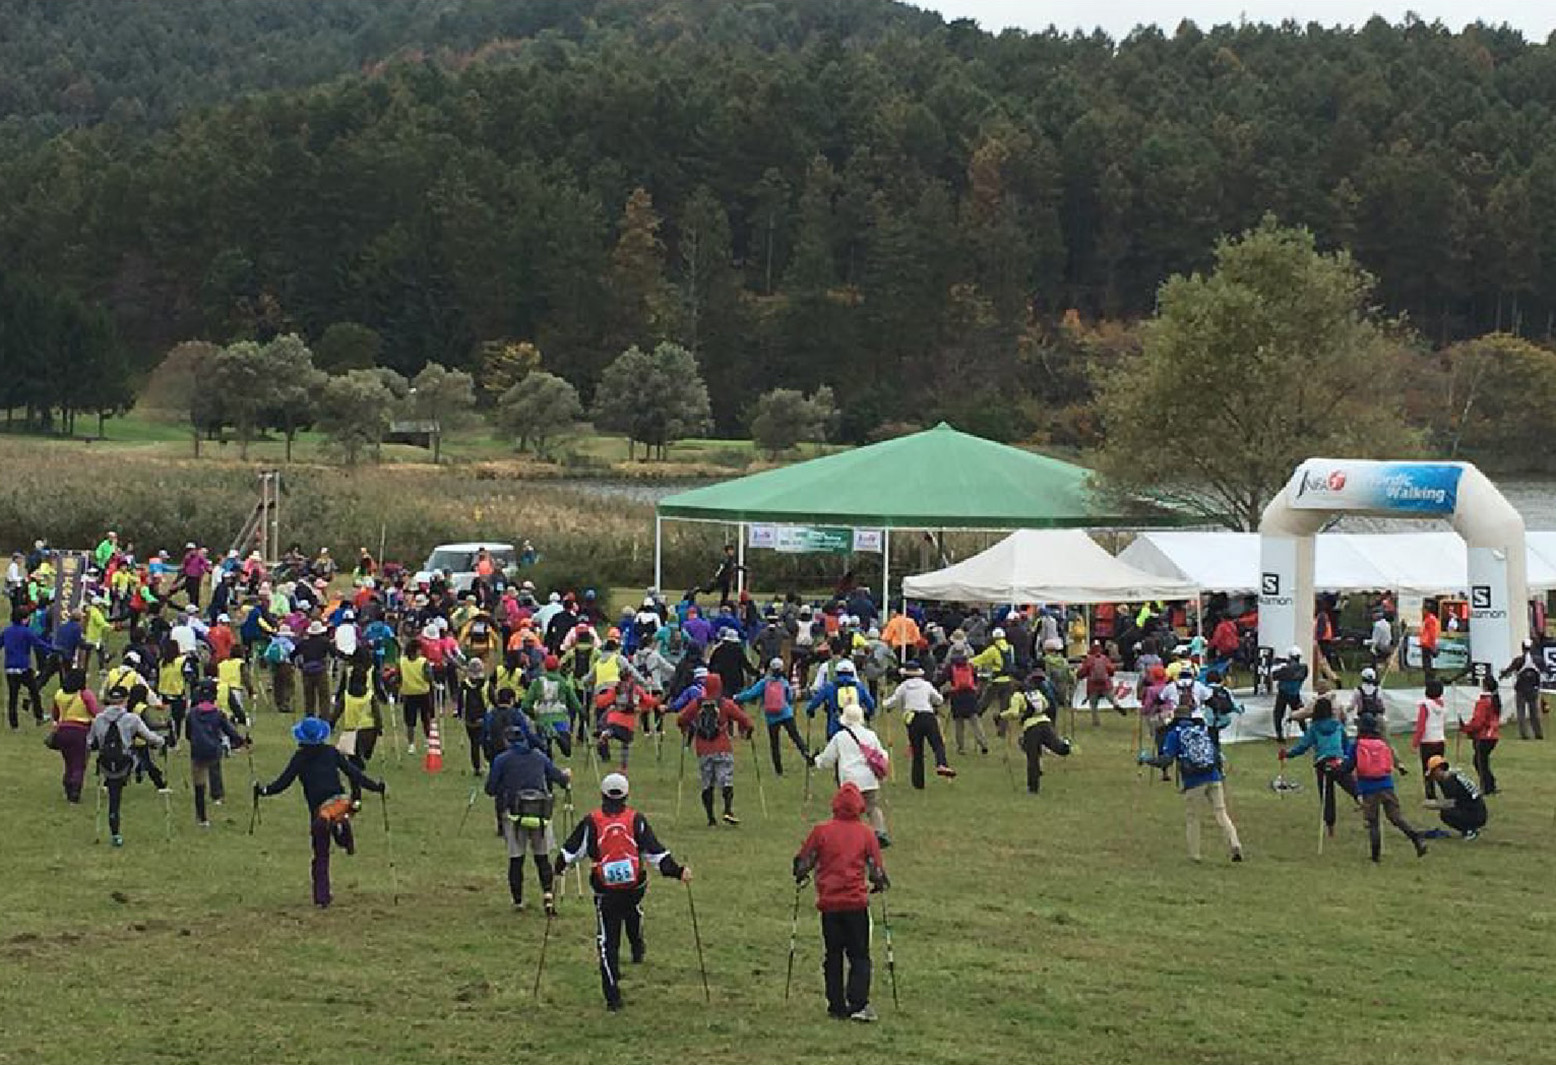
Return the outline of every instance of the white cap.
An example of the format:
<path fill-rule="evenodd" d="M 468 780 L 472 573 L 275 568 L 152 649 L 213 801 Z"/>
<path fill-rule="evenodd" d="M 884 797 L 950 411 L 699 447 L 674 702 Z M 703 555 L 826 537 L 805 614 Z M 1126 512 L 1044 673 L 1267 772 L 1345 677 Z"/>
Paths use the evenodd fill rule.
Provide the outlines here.
<path fill-rule="evenodd" d="M 197 615 L 199 611 L 198 605 L 190 604 L 185 607 L 184 614 Z"/>
<path fill-rule="evenodd" d="M 218 624 L 226 624 L 230 623 L 231 619 L 229 614 L 224 612 L 219 614 L 217 620 Z"/>
<path fill-rule="evenodd" d="M 627 797 L 629 790 L 629 782 L 627 777 L 620 773 L 610 773 L 604 777 L 601 783 L 601 792 L 604 797 L 615 799 L 623 799 Z"/>
<path fill-rule="evenodd" d="M 773 671 L 782 671 L 784 668 L 784 663 L 782 658 L 774 657 L 769 663 L 769 669 Z"/>
<path fill-rule="evenodd" d="M 1005 638 L 1006 634 L 1004 629 L 996 626 L 991 633 L 991 639 L 1000 639 Z"/>
<path fill-rule="evenodd" d="M 852 660 L 845 658 L 838 662 L 835 672 L 842 673 L 851 674 L 855 673 L 855 667 Z"/>
<path fill-rule="evenodd" d="M 1376 671 L 1370 667 L 1362 669 L 1360 676 L 1362 681 L 1370 683 L 1376 681 L 1377 677 Z"/>
<path fill-rule="evenodd" d="M 549 593 L 548 602 L 553 603 L 559 603 L 561 598 L 558 592 L 552 591 L 554 592 Z"/>
<path fill-rule="evenodd" d="M 1302 653 L 1300 646 L 1293 645 L 1288 652 L 1288 657 L 1293 658 L 1300 658 Z"/>

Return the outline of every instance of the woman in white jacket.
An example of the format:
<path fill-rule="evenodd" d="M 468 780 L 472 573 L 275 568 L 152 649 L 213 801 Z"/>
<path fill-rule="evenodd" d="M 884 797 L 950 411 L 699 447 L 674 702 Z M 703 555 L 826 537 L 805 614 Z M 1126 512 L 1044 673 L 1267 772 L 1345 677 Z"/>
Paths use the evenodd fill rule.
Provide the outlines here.
<path fill-rule="evenodd" d="M 880 781 L 872 770 L 864 754 L 864 747 L 871 747 L 889 762 L 889 758 L 877 735 L 865 725 L 863 710 L 857 704 L 843 708 L 840 718 L 841 727 L 814 761 L 818 769 L 835 769 L 838 785 L 851 782 L 860 790 L 866 805 L 866 814 L 882 847 L 890 846 L 886 821 L 879 802 Z"/>

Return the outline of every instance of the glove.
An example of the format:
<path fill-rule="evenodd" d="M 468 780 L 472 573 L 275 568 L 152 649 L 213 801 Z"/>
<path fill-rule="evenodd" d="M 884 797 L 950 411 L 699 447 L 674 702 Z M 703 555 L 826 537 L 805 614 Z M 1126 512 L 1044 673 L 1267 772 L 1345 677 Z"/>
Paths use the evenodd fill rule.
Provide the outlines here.
<path fill-rule="evenodd" d="M 554 861 L 553 875 L 555 879 L 559 879 L 564 875 L 567 868 L 566 862 L 559 854 Z"/>
<path fill-rule="evenodd" d="M 798 873 L 795 876 L 795 880 L 797 887 L 802 887 L 808 884 L 810 879 L 809 871 Z"/>
<path fill-rule="evenodd" d="M 381 780 L 377 782 L 376 791 L 381 795 L 386 795 L 388 788 L 386 780 Z"/>
<path fill-rule="evenodd" d="M 877 877 L 872 879 L 870 894 L 880 893 L 888 890 L 890 885 L 889 878 L 883 873 Z"/>
<path fill-rule="evenodd" d="M 265 795 L 264 789 L 258 782 L 254 782 L 252 786 L 253 794 L 254 798 L 257 799 Z"/>

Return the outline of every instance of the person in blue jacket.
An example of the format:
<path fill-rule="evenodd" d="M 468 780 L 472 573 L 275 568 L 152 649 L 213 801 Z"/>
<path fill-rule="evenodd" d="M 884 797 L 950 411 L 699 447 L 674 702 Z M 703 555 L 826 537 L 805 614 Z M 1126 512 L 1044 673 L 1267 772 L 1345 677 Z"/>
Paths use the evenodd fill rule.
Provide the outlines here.
<path fill-rule="evenodd" d="M 1164 769 L 1176 761 L 1181 791 L 1185 799 L 1187 845 L 1191 861 L 1200 862 L 1200 824 L 1195 804 L 1201 796 L 1210 806 L 1227 842 L 1233 862 L 1242 862 L 1243 855 L 1237 830 L 1228 813 L 1225 800 L 1221 754 L 1203 719 L 1193 716 L 1193 707 L 1186 701 L 1176 705 L 1173 722 L 1167 731 L 1158 755 L 1154 759 L 1141 755 L 1141 761 Z"/>
<path fill-rule="evenodd" d="M 8 693 L 8 722 L 12 731 L 18 728 L 17 700 L 22 687 L 26 686 L 36 724 L 41 725 L 44 719 L 42 704 L 37 675 L 33 668 L 33 656 L 35 651 L 41 654 L 53 654 L 54 647 L 27 624 L 29 619 L 25 612 L 13 612 L 10 624 L 0 633 Z"/>
<path fill-rule="evenodd" d="M 531 744 L 531 734 L 519 724 L 508 731 L 506 748 L 491 764 L 485 787 L 486 794 L 494 798 L 508 856 L 508 882 L 514 909 L 523 910 L 523 866 L 525 853 L 533 854 L 543 895 L 544 910 L 548 916 L 555 915 L 552 859 L 555 843 L 551 825 L 552 812 L 551 785 L 569 788 L 571 776 L 570 770 L 560 769 L 543 753 Z"/>
<path fill-rule="evenodd" d="M 793 690 L 784 674 L 786 670 L 782 658 L 776 656 L 770 660 L 768 673 L 734 696 L 734 702 L 744 703 L 760 701 L 769 737 L 772 760 L 776 776 L 783 775 L 780 745 L 780 732 L 786 731 L 799 753 L 803 763 L 809 763 L 811 756 L 799 733 L 795 720 L 793 706 Z"/>
<path fill-rule="evenodd" d="M 1322 695 L 1315 701 L 1307 729 L 1293 747 L 1281 749 L 1276 753 L 1281 762 L 1311 750 L 1316 782 L 1323 800 L 1323 817 L 1327 835 L 1333 837 L 1336 823 L 1335 790 L 1337 786 L 1353 799 L 1357 798 L 1356 783 L 1353 775 L 1343 769 L 1345 758 L 1345 726 L 1335 717 L 1331 698 Z"/>
<path fill-rule="evenodd" d="M 826 735 L 829 741 L 840 729 L 839 718 L 844 706 L 857 704 L 862 708 L 867 720 L 871 718 L 876 708 L 876 704 L 867 687 L 859 682 L 853 661 L 844 657 L 836 665 L 833 678 L 818 688 L 807 705 L 807 715 L 814 717 L 817 709 L 825 706 L 827 715 L 827 728 Z"/>

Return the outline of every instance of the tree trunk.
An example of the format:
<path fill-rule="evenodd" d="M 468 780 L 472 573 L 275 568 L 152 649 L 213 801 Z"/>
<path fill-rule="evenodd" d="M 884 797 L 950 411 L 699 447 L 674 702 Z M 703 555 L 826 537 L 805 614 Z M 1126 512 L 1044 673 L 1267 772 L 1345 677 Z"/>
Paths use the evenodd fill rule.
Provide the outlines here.
<path fill-rule="evenodd" d="M 432 433 L 433 453 L 434 465 L 440 464 L 441 446 L 441 431 Z"/>
<path fill-rule="evenodd" d="M 285 431 L 284 463 L 290 464 L 292 460 L 292 451 L 295 432 L 292 428 L 288 427 Z"/>
<path fill-rule="evenodd" d="M 105 412 L 99 411 L 97 416 L 98 418 L 98 427 L 97 438 L 101 440 L 105 439 Z"/>
<path fill-rule="evenodd" d="M 193 429 L 192 435 L 194 458 L 199 459 L 201 454 L 201 432 L 198 426 Z"/>

